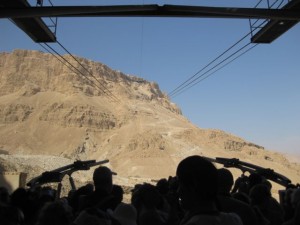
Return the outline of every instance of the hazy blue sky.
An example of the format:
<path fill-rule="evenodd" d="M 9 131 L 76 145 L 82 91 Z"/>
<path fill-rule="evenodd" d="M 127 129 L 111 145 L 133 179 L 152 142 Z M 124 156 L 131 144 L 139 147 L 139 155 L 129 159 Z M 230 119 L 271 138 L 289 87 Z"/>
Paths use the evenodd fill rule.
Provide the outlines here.
<path fill-rule="evenodd" d="M 213 75 L 172 99 L 182 110 L 184 115 L 192 122 L 202 128 L 214 128 L 223 130 L 270 149 L 288 153 L 299 153 L 300 141 L 300 35 L 300 25 L 298 24 L 271 44 L 260 44 L 250 51 Z M 126 73 L 142 77 L 148 80 L 157 82 L 163 92 L 168 93 L 197 72 L 250 31 L 248 20 L 236 19 L 199 19 L 157 18 L 60 18 L 58 22 L 57 39 L 73 54 L 106 64 L 113 69 Z M 41 46 L 35 43 L 7 19 L 0 19 L 0 51 L 11 51 L 16 48 L 42 50 Z M 258 1 L 233 1 L 127 1 L 113 1 L 117 4 L 181 4 L 219 6 L 253 7 Z M 72 1 L 71 4 L 112 4 L 112 1 Z M 234 49 L 236 50 L 250 41 L 249 37 Z M 51 0 L 56 6 L 63 1 Z M 52 45 L 58 50 L 58 45 Z"/>

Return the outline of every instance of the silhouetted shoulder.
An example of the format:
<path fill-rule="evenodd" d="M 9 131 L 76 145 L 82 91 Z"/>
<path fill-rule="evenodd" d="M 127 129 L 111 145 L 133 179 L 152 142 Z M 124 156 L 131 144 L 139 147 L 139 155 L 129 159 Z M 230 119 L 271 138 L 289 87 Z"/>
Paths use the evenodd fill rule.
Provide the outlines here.
<path fill-rule="evenodd" d="M 228 212 L 236 213 L 242 220 L 244 225 L 250 225 L 257 224 L 257 220 L 256 215 L 254 211 L 251 207 L 251 206 L 243 202 L 228 196 L 218 196 L 217 198 L 218 206 L 220 211 L 230 213 Z"/>
<path fill-rule="evenodd" d="M 205 224 L 224 225 L 243 225 L 242 221 L 241 221 L 240 217 L 233 213 L 222 213 L 222 212 L 215 215 L 211 215 L 199 214 L 192 217 L 188 220 L 186 222 L 179 224 L 182 225 L 201 225 Z"/>

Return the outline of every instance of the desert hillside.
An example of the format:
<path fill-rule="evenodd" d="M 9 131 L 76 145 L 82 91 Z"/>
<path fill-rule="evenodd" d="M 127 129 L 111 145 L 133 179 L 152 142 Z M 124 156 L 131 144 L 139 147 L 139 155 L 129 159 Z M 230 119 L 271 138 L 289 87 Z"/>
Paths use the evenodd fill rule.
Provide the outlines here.
<path fill-rule="evenodd" d="M 68 68 L 51 55 L 36 51 L 16 50 L 10 53 L 0 53 L 0 164 L 2 170 L 24 171 L 35 174 L 45 169 L 51 169 L 79 159 L 110 160 L 109 166 L 118 173 L 118 179 L 137 179 L 142 178 L 156 179 L 173 175 L 179 161 L 189 155 L 197 154 L 209 157 L 219 157 L 238 158 L 242 160 L 273 169 L 288 177 L 295 183 L 300 183 L 300 164 L 290 162 L 283 156 L 236 136 L 217 130 L 202 129 L 192 124 L 182 115 L 181 111 L 159 88 L 158 84 L 133 76 L 126 75 L 121 72 L 112 70 L 105 65 L 82 58 L 77 58 L 89 71 L 89 73 L 82 69 L 70 56 L 65 56 L 86 76 L 81 76 Z"/>

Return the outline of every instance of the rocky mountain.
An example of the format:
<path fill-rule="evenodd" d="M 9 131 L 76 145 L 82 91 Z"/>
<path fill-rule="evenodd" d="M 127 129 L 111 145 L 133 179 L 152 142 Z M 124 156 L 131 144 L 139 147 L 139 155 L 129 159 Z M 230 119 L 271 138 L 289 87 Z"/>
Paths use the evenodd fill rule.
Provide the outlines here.
<path fill-rule="evenodd" d="M 64 56 L 77 68 L 72 70 L 60 62 L 52 55 L 37 51 L 17 50 L 10 53 L 0 52 L 0 161 L 2 170 L 26 170 L 30 172 L 31 164 L 51 156 L 51 160 L 44 160 L 40 167 L 48 169 L 76 159 L 94 159 L 99 160 L 110 159 L 109 165 L 120 177 L 137 179 L 142 178 L 156 179 L 173 175 L 180 160 L 189 155 L 197 154 L 209 157 L 221 157 L 236 158 L 273 169 L 287 176 L 296 183 L 300 181 L 300 164 L 290 162 L 283 156 L 278 153 L 266 150 L 260 146 L 219 130 L 202 129 L 192 124 L 182 115 L 181 111 L 159 88 L 158 84 L 113 70 L 103 64 L 78 57 L 76 59 L 88 69 L 84 69 L 69 55 Z M 78 70 L 84 74 L 79 76 Z M 241 172 L 235 172 L 236 176 Z"/>

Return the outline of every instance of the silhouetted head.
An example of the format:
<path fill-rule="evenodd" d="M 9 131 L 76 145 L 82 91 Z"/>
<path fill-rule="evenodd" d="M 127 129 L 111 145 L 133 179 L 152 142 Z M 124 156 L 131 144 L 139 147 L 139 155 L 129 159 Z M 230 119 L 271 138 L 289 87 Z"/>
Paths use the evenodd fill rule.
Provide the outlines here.
<path fill-rule="evenodd" d="M 234 183 L 234 179 L 232 174 L 229 170 L 225 168 L 220 168 L 222 169 L 218 169 L 218 192 L 221 193 L 229 194 Z"/>
<path fill-rule="evenodd" d="M 186 209 L 192 209 L 193 205 L 199 202 L 211 202 L 215 199 L 217 192 L 217 170 L 215 166 L 209 161 L 199 156 L 190 156 L 181 161 L 178 166 L 176 173 L 178 178 L 179 184 L 179 188 L 178 190 L 182 205 Z"/>
<path fill-rule="evenodd" d="M 100 190 L 104 191 L 108 193 L 111 193 L 113 184 L 112 181 L 112 172 L 109 168 L 104 166 L 99 166 L 101 167 L 96 168 L 93 174 L 93 179 L 95 187 L 96 190 Z"/>
<path fill-rule="evenodd" d="M 157 190 L 161 193 L 160 194 L 164 195 L 168 193 L 169 189 L 169 184 L 167 180 L 168 179 L 163 178 L 165 179 L 161 179 L 157 182 L 156 186 Z"/>
<path fill-rule="evenodd" d="M 79 188 L 75 191 L 72 192 L 74 193 L 69 192 L 69 197 L 68 195 L 69 200 L 69 204 L 71 205 L 75 212 L 76 210 L 77 212 L 78 208 L 79 200 L 81 196 L 86 196 L 92 194 L 94 190 L 94 188 L 93 184 L 87 184 Z"/>
<path fill-rule="evenodd" d="M 291 196 L 291 204 L 294 205 L 292 206 L 296 208 L 297 205 L 300 204 L 300 189 L 298 188 L 296 189 L 294 189 Z"/>
<path fill-rule="evenodd" d="M 123 199 L 124 192 L 123 188 L 119 185 L 113 185 L 112 192 L 113 195 L 118 202 L 121 203 Z"/>
<path fill-rule="evenodd" d="M 272 184 L 269 180 L 265 179 L 263 179 L 262 184 L 266 185 L 269 189 L 271 192 L 272 188 Z"/>
<path fill-rule="evenodd" d="M 0 203 L 3 203 L 8 204 L 10 200 L 10 196 L 7 188 L 3 187 L 0 187 Z"/>
<path fill-rule="evenodd" d="M 266 203 L 271 196 L 271 194 L 270 190 L 266 185 L 262 184 L 257 184 L 250 190 L 250 194 L 249 194 L 251 201 L 252 204 L 255 205 L 262 205 Z"/>
<path fill-rule="evenodd" d="M 23 211 L 26 206 L 26 204 L 28 200 L 28 196 L 27 191 L 23 188 L 17 188 L 11 195 L 10 197 L 11 201 L 11 205 L 15 206 L 21 209 L 21 211 L 22 209 Z"/>
<path fill-rule="evenodd" d="M 105 212 L 97 208 L 88 208 L 80 213 L 73 223 L 75 225 L 111 225 L 112 223 L 110 216 Z"/>
<path fill-rule="evenodd" d="M 133 205 L 129 204 L 121 203 L 116 208 L 113 213 L 113 217 L 118 221 L 120 222 L 120 225 L 137 225 L 137 211 L 135 207 Z"/>
<path fill-rule="evenodd" d="M 160 194 L 154 185 L 146 183 L 144 183 L 138 190 L 136 194 L 137 199 L 136 200 L 137 206 L 139 209 L 141 205 L 145 206 L 148 209 L 152 209 L 156 208 L 159 204 L 161 200 L 161 196 Z"/>
<path fill-rule="evenodd" d="M 73 217 L 70 207 L 62 202 L 56 201 L 58 202 L 54 202 L 48 203 L 42 208 L 38 218 L 37 225 L 54 225 L 52 224 L 59 225 L 68 225 L 72 223 Z"/>
<path fill-rule="evenodd" d="M 260 174 L 256 173 L 251 173 L 249 176 L 249 187 L 251 191 L 251 188 L 258 184 L 261 184 L 263 182 L 263 178 Z"/>

